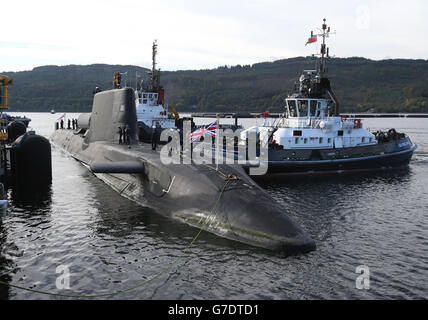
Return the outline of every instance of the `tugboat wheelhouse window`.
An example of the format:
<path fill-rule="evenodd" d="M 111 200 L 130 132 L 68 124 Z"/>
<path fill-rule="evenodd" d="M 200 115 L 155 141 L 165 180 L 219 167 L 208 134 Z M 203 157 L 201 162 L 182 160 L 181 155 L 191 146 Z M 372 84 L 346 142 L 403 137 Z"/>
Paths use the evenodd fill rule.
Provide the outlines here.
<path fill-rule="evenodd" d="M 307 117 L 308 115 L 308 100 L 298 100 L 298 107 L 299 117 Z"/>
<path fill-rule="evenodd" d="M 317 101 L 315 100 L 310 100 L 310 112 L 309 116 L 314 117 L 312 116 L 316 116 L 317 106 Z"/>
<path fill-rule="evenodd" d="M 289 116 L 292 117 L 296 117 L 299 115 L 297 114 L 296 101 L 294 100 L 287 100 L 287 104 Z"/>
<path fill-rule="evenodd" d="M 332 101 L 329 101 L 327 105 L 327 116 L 332 116 L 333 114 L 334 109 L 334 105 Z"/>

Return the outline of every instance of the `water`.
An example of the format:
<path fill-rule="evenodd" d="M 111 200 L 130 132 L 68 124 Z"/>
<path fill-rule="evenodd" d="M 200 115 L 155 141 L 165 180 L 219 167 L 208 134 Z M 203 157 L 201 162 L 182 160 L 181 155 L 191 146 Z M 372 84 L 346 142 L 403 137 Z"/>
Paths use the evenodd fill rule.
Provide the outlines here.
<path fill-rule="evenodd" d="M 408 134 L 419 147 L 407 169 L 386 172 L 265 181 L 262 185 L 308 232 L 317 243 L 317 250 L 308 254 L 288 257 L 221 238 L 204 232 L 180 260 L 183 251 L 199 230 L 163 217 L 122 197 L 94 176 L 84 167 L 56 147 L 52 147 L 53 173 L 52 187 L 44 193 L 36 193 L 30 198 L 9 191 L 10 202 L 7 216 L 0 218 L 0 280 L 9 284 L 46 292 L 85 295 L 109 293 L 143 284 L 134 290 L 107 297 L 109 299 L 415 299 L 428 298 L 428 232 L 425 224 L 428 218 L 428 119 L 368 119 L 364 121 L 366 127 L 386 129 L 393 127 Z M 63 297 L 40 294 L 0 284 L 0 299 L 68 299 Z M 53 130 L 53 124 L 60 114 L 28 113 L 38 134 L 49 137 Z M 370 289 L 356 289 L 356 267 L 366 265 L 370 272 Z M 57 290 L 56 282 L 61 273 L 56 274 L 56 268 L 61 265 L 69 267 L 70 274 L 70 289 Z"/>

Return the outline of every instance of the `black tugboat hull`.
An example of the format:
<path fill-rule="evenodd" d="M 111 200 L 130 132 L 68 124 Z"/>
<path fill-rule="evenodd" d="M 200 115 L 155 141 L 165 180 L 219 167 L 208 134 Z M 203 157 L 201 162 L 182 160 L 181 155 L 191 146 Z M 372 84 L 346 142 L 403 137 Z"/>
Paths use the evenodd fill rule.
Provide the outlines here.
<path fill-rule="evenodd" d="M 298 160 L 268 161 L 268 174 L 281 174 L 286 175 L 328 173 L 337 173 L 357 171 L 363 171 L 380 170 L 398 168 L 407 166 L 417 146 L 414 145 L 407 149 L 394 152 L 375 155 L 338 159 L 314 160 Z"/>

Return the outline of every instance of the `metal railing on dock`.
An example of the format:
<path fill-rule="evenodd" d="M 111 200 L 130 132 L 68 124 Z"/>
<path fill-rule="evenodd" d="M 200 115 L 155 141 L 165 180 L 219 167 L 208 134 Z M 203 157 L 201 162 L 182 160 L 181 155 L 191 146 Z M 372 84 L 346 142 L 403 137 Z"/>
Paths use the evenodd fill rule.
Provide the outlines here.
<path fill-rule="evenodd" d="M 428 113 L 341 113 L 341 116 L 345 116 L 351 118 L 428 118 Z M 217 116 L 220 118 L 253 118 L 260 114 L 258 113 L 247 112 L 233 113 L 229 113 L 225 112 L 223 113 L 192 113 L 190 117 L 199 118 L 216 118 Z M 270 113 L 268 117 L 271 118 L 278 118 L 283 116 L 283 113 Z"/>

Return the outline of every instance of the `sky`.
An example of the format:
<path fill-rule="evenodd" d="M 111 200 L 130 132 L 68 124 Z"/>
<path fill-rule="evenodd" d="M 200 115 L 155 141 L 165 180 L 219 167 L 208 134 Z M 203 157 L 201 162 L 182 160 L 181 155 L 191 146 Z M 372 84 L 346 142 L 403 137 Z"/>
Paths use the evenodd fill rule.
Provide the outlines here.
<path fill-rule="evenodd" d="M 376 60 L 396 58 L 417 59 L 428 59 L 428 23 L 428 0 L 387 1 L 351 0 L 344 1 L 280 0 L 150 0 L 75 0 L 71 1 L 57 0 L 2 0 L 1 6 L 3 30 L 0 34 L 0 72 L 21 71 L 44 65 L 90 64 L 97 63 L 136 65 L 144 67 L 151 67 L 151 47 L 154 40 L 158 41 L 158 66 L 163 70 L 183 70 L 210 69 L 225 65 L 250 64 L 300 56 L 306 56 L 319 52 L 319 42 L 305 46 L 311 31 L 321 27 L 323 17 L 327 19 L 327 25 L 337 32 L 326 41 L 330 47 L 330 55 L 338 57 L 358 56 Z"/>

